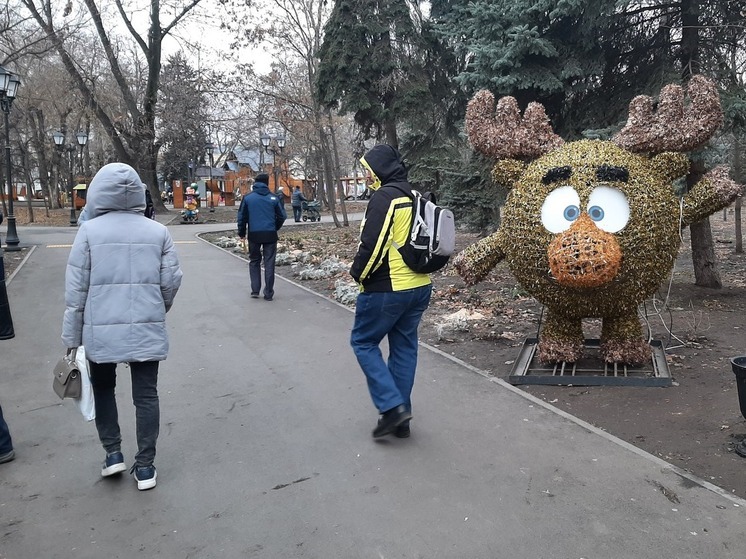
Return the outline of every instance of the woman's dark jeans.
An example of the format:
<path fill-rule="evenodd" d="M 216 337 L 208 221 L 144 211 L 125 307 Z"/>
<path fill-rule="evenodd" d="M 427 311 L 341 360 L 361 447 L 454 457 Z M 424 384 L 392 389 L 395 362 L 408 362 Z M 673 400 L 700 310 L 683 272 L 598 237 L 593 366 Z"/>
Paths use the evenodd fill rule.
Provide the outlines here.
<path fill-rule="evenodd" d="M 157 383 L 159 361 L 129 363 L 131 373 L 132 397 L 136 410 L 136 431 L 138 450 L 135 459 L 135 466 L 149 466 L 153 464 L 156 452 L 156 442 L 158 437 L 160 416 Z M 115 394 L 116 380 L 116 363 L 99 364 L 89 361 L 91 381 L 94 395 L 96 416 L 95 421 L 100 440 L 107 453 L 121 451 L 121 438 Z"/>

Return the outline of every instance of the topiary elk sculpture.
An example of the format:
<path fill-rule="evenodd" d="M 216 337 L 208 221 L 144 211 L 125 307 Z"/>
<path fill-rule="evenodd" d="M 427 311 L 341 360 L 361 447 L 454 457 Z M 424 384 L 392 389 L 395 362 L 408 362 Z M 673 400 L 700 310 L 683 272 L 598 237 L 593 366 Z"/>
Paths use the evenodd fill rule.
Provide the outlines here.
<path fill-rule="evenodd" d="M 502 97 L 496 105 L 492 93 L 480 90 L 468 104 L 466 119 L 468 137 L 475 150 L 496 160 L 492 173 L 496 181 L 511 186 L 498 231 L 463 250 L 454 261 L 457 271 L 469 286 L 483 280 L 495 265 L 504 259 L 522 286 L 548 309 L 539 337 L 538 356 L 543 363 L 576 362 L 584 353 L 583 318 L 602 318 L 601 355 L 605 361 L 638 364 L 648 360 L 651 351 L 637 315 L 638 306 L 656 290 L 672 269 L 679 248 L 681 228 L 698 221 L 731 204 L 741 188 L 729 179 L 727 167 L 712 168 L 684 197 L 676 197 L 671 183 L 689 172 L 689 158 L 682 153 L 706 144 L 721 124 L 722 114 L 716 85 L 702 76 L 693 76 L 688 84 L 688 104 L 681 86 L 668 85 L 661 91 L 657 105 L 646 95 L 631 100 L 627 125 L 610 141 L 584 140 L 566 143 L 553 132 L 542 104 L 530 103 L 522 117 L 514 97 Z"/>

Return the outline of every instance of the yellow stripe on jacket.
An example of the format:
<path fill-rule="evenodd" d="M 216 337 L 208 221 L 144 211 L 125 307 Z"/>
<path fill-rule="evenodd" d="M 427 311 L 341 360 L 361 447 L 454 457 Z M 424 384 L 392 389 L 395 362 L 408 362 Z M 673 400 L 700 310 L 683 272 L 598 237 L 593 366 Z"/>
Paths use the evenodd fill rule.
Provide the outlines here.
<path fill-rule="evenodd" d="M 408 241 L 412 212 L 412 200 L 396 188 L 383 188 L 374 194 L 370 201 L 366 215 L 361 225 L 360 242 L 351 273 L 360 283 L 364 291 L 401 291 L 431 284 L 429 275 L 414 272 L 404 263 L 396 247 L 404 245 Z"/>

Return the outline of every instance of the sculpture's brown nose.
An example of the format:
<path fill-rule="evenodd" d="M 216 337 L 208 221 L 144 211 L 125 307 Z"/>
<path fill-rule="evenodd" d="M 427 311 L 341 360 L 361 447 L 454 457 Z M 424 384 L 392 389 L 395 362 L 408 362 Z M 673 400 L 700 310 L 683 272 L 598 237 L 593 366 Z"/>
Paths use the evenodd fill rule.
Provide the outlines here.
<path fill-rule="evenodd" d="M 611 281 L 617 274 L 620 268 L 622 259 L 621 249 L 614 235 L 597 228 L 587 213 L 583 213 L 569 229 L 557 235 L 548 247 L 549 266 L 553 277 L 561 285 L 578 288 L 598 287 Z"/>

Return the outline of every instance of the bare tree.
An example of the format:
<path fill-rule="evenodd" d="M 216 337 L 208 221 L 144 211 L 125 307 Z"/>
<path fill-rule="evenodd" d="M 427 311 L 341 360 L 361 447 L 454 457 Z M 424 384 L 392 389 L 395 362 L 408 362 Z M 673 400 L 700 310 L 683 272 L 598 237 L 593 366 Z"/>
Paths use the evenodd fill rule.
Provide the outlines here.
<path fill-rule="evenodd" d="M 340 156 L 337 149 L 337 120 L 330 118 L 327 112 L 317 102 L 312 94 L 312 87 L 315 80 L 324 25 L 329 15 L 330 4 L 322 0 L 264 0 L 261 4 L 268 12 L 275 15 L 270 26 L 245 30 L 243 38 L 251 44 L 261 39 L 273 47 L 277 55 L 273 61 L 271 74 L 257 81 L 258 93 L 272 99 L 268 106 L 274 109 L 264 115 L 288 131 L 293 141 L 287 145 L 298 155 L 302 154 L 305 159 L 302 166 L 308 168 L 307 176 L 316 176 L 318 183 L 317 194 L 330 209 L 335 225 L 349 225 L 344 204 L 344 194 L 340 179 Z M 339 221 L 336 212 L 337 198 L 342 206 L 343 224 Z"/>
<path fill-rule="evenodd" d="M 145 6 L 141 3 L 125 4 L 124 0 L 113 0 L 116 13 L 102 12 L 96 0 L 82 0 L 88 13 L 76 12 L 73 3 L 68 4 L 61 18 L 57 10 L 59 3 L 52 0 L 19 0 L 52 44 L 89 111 L 93 114 L 108 138 L 118 159 L 135 167 L 150 188 L 155 199 L 159 201 L 156 166 L 159 147 L 156 137 L 156 110 L 159 88 L 163 39 L 203 0 L 189 0 L 185 2 L 162 2 L 158 0 L 148 0 L 147 7 L 149 11 L 146 37 L 137 31 L 133 15 Z M 76 37 L 71 31 L 74 25 L 80 30 L 84 23 L 92 25 L 108 66 L 108 72 L 118 89 L 118 103 L 112 103 L 102 98 L 96 80 L 89 80 L 77 52 L 69 48 Z M 110 27 L 104 24 L 116 20 L 128 32 L 129 38 L 137 47 L 136 55 L 128 56 L 124 45 Z M 142 69 L 142 80 L 137 80 L 138 69 Z M 129 67 L 124 65 L 124 61 L 130 61 Z M 106 8 L 112 8 L 108 2 Z"/>

